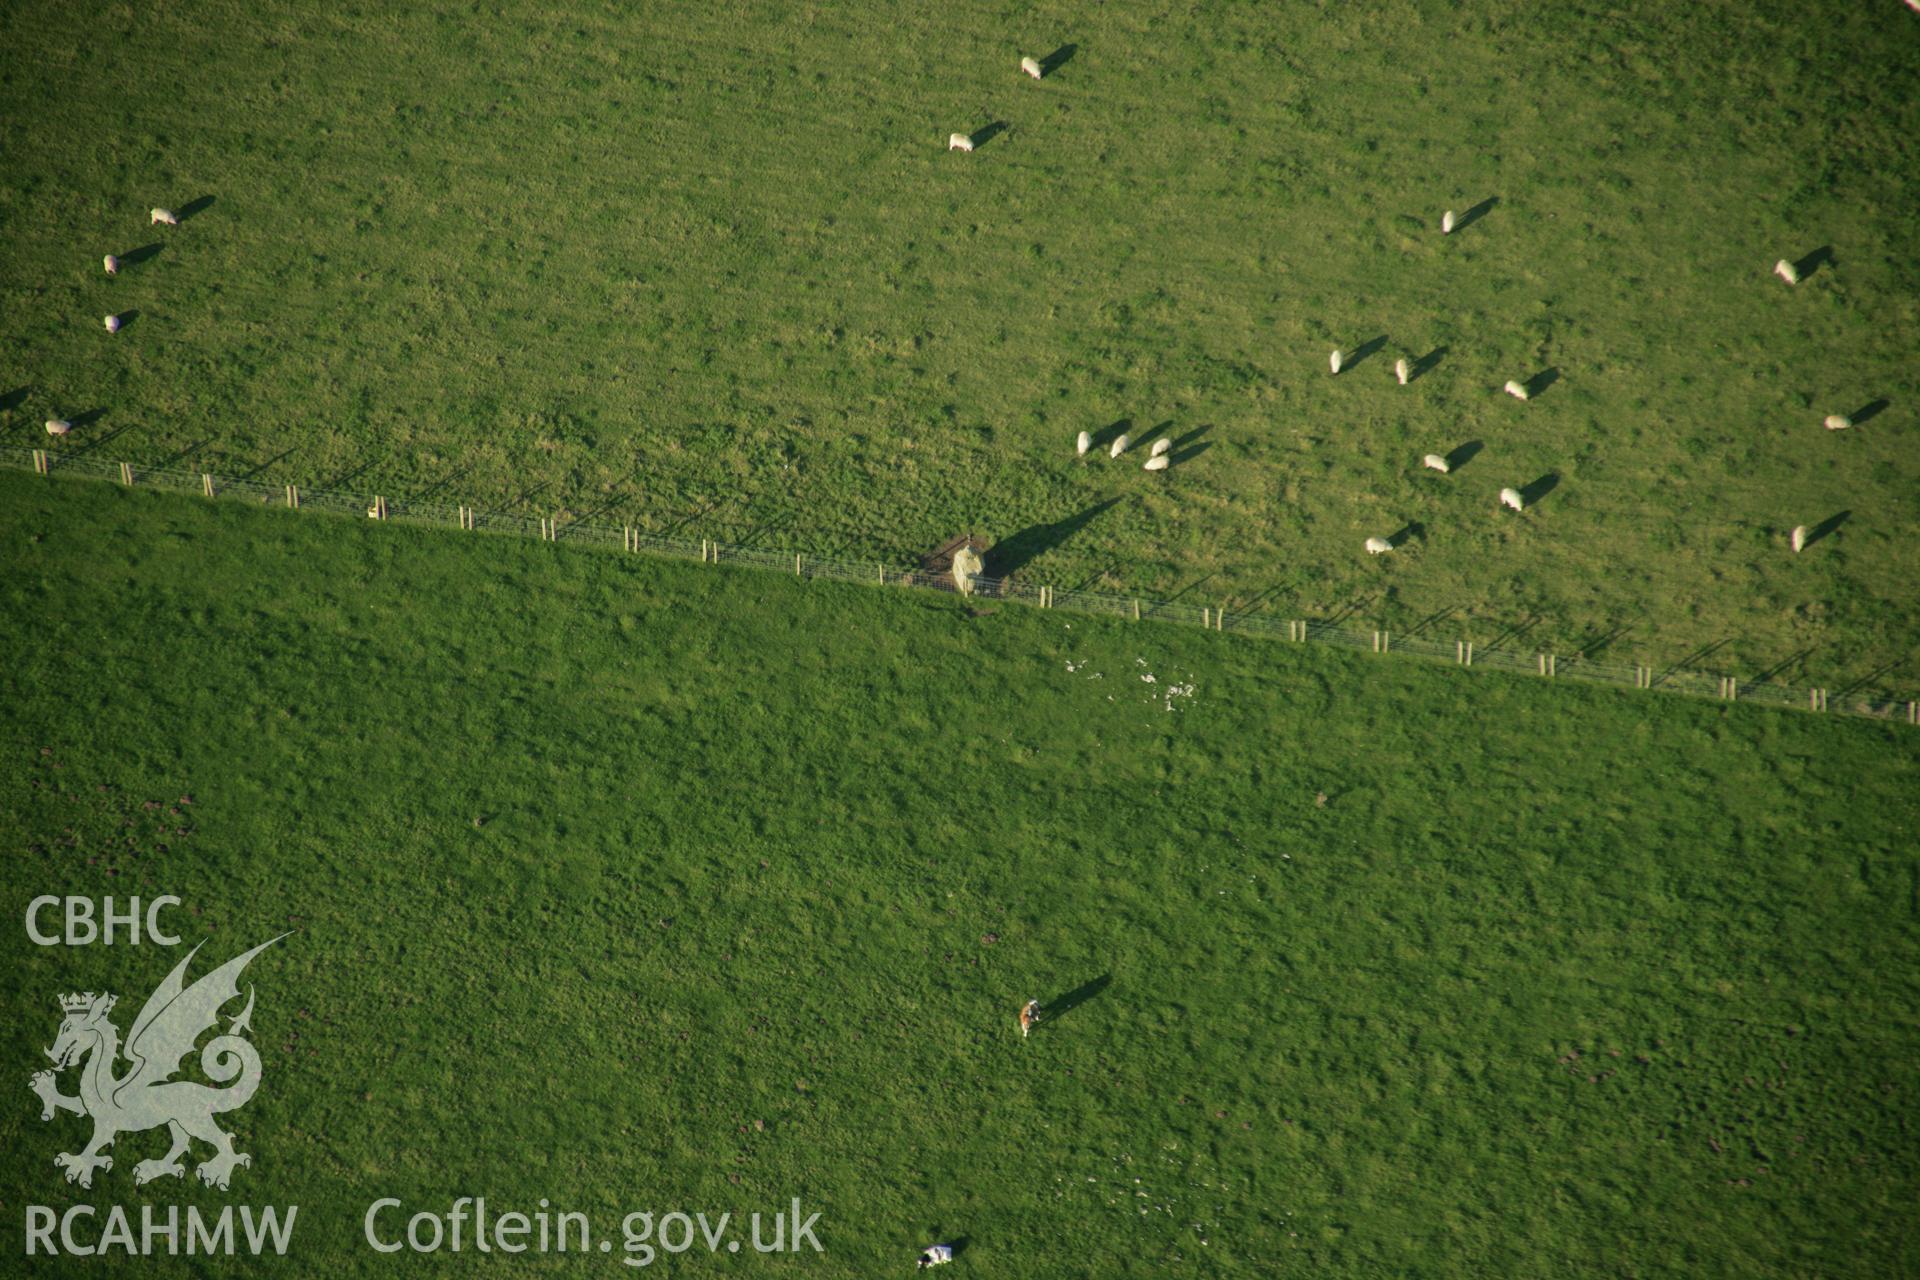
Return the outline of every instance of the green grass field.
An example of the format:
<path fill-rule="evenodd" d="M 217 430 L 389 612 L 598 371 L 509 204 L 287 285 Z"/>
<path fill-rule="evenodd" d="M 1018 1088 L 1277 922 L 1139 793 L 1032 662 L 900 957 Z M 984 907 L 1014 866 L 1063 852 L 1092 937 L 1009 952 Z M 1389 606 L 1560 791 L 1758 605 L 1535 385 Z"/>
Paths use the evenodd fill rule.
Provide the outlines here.
<path fill-rule="evenodd" d="M 14 1226 L 27 1204 L 299 1204 L 289 1277 L 516 1269 L 507 1258 L 379 1256 L 361 1242 L 361 1214 L 379 1196 L 442 1213 L 459 1194 L 526 1211 L 542 1196 L 605 1225 L 629 1210 L 770 1211 L 796 1195 L 818 1213 L 824 1256 L 662 1259 L 677 1274 L 899 1275 L 930 1240 L 965 1240 L 955 1275 L 1888 1276 L 1913 1273 L 1920 934 L 1914 929 L 1920 742 L 1903 727 L 1598 690 L 1004 605 L 975 617 L 956 600 L 1 474 L 0 828 L 9 912 L 39 893 L 180 895 L 174 926 L 211 964 L 291 928 L 249 971 L 266 1083 L 230 1123 L 253 1160 L 226 1194 L 168 1181 L 133 1189 L 133 1161 L 161 1154 L 156 1134 L 126 1137 L 90 1192 L 63 1183 L 51 1159 L 85 1137 L 77 1116 L 44 1125 L 25 1083 L 59 1024 L 56 992 L 112 988 L 125 1025 L 180 953 L 153 947 L 40 948 L 0 930 L 14 1105 L 0 1109 L 0 1200 Z M 179 1259 L 138 1268 L 93 1260 L 92 1273 L 253 1274 Z M 1023 1043 L 1013 1013 L 1028 996 L 1066 1010 Z M 612 1258 L 566 1254 L 541 1274 L 626 1274 Z M 41 1259 L 20 1274 L 71 1274 L 77 1263 Z"/>
<path fill-rule="evenodd" d="M 4 24 L 0 440 L 37 443 L 45 417 L 85 415 L 64 449 L 307 484 L 588 513 L 825 554 L 908 556 L 966 527 L 1021 544 L 1030 578 L 1317 615 L 1353 610 L 1391 628 L 1481 639 L 1518 626 L 1560 653 L 1609 640 L 1611 658 L 1667 663 L 1702 652 L 1731 672 L 1799 683 L 1912 685 L 1920 322 L 1920 18 L 1897 3 L 1332 5 L 325 6 L 260 3 L 14 4 Z M 1120 422 L 1182 441 L 1166 478 L 1127 462 L 1074 463 L 1074 433 Z M 1419 457 L 1475 442 L 1482 452 L 1447 478 L 1418 470 Z M 1498 512 L 1495 493 L 1540 481 L 1554 486 L 1524 517 Z M 1791 290 L 1768 270 L 1825 248 L 1831 259 Z M 948 132 L 1006 126 L 970 157 L 941 150 Z M 1326 353 L 1380 338 L 1385 345 L 1334 380 Z M 1559 380 L 1524 406 L 1496 389 L 1551 370 Z M 1412 524 L 1420 535 L 1378 562 L 1360 544 Z M 1067 55 L 1039 84 L 1017 73 L 1019 54 Z M 1389 373 L 1400 355 L 1439 358 L 1405 389 Z M 1447 238 L 1437 218 L 1492 200 L 1486 215 Z M 197 209 L 179 228 L 148 228 L 154 204 Z M 109 280 L 100 255 L 159 246 Z M 1840 523 L 1797 558 L 1788 531 Z M 1823 415 L 1863 411 L 1853 432 L 1821 431 Z M 109 339 L 105 313 L 137 313 Z"/>

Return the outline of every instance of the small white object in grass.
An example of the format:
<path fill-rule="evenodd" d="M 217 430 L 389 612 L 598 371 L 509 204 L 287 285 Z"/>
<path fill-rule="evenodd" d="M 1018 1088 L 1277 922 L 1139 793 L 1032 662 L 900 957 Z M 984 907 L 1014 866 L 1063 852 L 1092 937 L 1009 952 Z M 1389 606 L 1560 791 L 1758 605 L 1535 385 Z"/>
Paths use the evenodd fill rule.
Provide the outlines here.
<path fill-rule="evenodd" d="M 69 421 L 61 419 L 46 420 L 45 429 L 49 436 L 62 437 L 70 433 L 72 425 Z"/>
<path fill-rule="evenodd" d="M 121 326 L 121 321 L 119 316 L 111 314 L 105 317 L 104 322 L 106 330 L 110 333 L 116 333 Z"/>
<path fill-rule="evenodd" d="M 104 268 L 106 273 L 110 275 L 117 274 L 119 267 L 119 261 L 115 255 L 109 254 L 104 257 Z"/>
<path fill-rule="evenodd" d="M 1504 387 L 1504 391 L 1508 394 L 1523 401 L 1529 399 L 1529 392 L 1525 385 L 1516 380 L 1508 380 Z"/>
<path fill-rule="evenodd" d="M 1800 552 L 1806 544 L 1807 530 L 1805 526 L 1797 526 L 1792 530 L 1790 539 L 1792 550 L 1796 553 Z"/>
<path fill-rule="evenodd" d="M 1156 457 L 1170 452 L 1172 445 L 1169 439 L 1163 437 L 1155 441 L 1150 451 L 1151 456 Z"/>
<path fill-rule="evenodd" d="M 1043 76 L 1043 69 L 1038 61 L 1030 56 L 1022 58 L 1020 64 L 1021 70 L 1035 80 L 1040 80 Z"/>
<path fill-rule="evenodd" d="M 178 225 L 178 219 L 176 215 L 167 209 L 155 207 L 151 212 L 151 224 L 162 224 L 172 226 Z"/>
<path fill-rule="evenodd" d="M 1130 443 L 1130 438 L 1128 434 L 1123 433 L 1115 439 L 1110 447 L 1110 457 L 1116 458 L 1126 451 Z"/>
<path fill-rule="evenodd" d="M 1848 429 L 1853 425 L 1849 416 L 1836 414 L 1825 417 L 1823 426 L 1828 430 L 1843 430 Z"/>
<path fill-rule="evenodd" d="M 974 144 L 969 134 L 953 133 L 949 139 L 949 151 L 957 150 L 965 152 L 973 152 Z"/>
<path fill-rule="evenodd" d="M 1435 454 L 1427 454 L 1423 459 L 1423 467 L 1447 474 L 1451 469 L 1445 457 Z"/>
<path fill-rule="evenodd" d="M 1085 455 L 1091 447 L 1092 438 L 1089 432 L 1083 430 L 1079 432 L 1076 441 L 1076 449 L 1077 455 Z"/>
<path fill-rule="evenodd" d="M 1777 262 L 1773 273 L 1790 285 L 1796 285 L 1800 278 L 1796 268 L 1786 260 L 1782 259 Z"/>
<path fill-rule="evenodd" d="M 1410 369 L 1409 362 L 1404 358 L 1400 358 L 1395 362 L 1394 372 L 1399 385 L 1407 385 L 1410 377 Z"/>
<path fill-rule="evenodd" d="M 1516 511 L 1522 511 L 1524 507 L 1524 500 L 1520 492 L 1510 487 L 1501 489 L 1499 499 L 1501 504 Z"/>
<path fill-rule="evenodd" d="M 1340 372 L 1343 364 L 1343 354 L 1338 348 L 1331 352 L 1329 359 L 1330 372 L 1335 375 Z"/>
<path fill-rule="evenodd" d="M 1168 469 L 1170 464 L 1170 459 L 1168 455 L 1161 454 L 1149 458 L 1144 465 L 1144 469 L 1148 471 L 1164 471 Z"/>
<path fill-rule="evenodd" d="M 1389 540 L 1379 537 L 1369 537 L 1365 543 L 1365 548 L 1369 554 L 1376 555 L 1392 551 L 1394 546 Z"/>
<path fill-rule="evenodd" d="M 1450 234 L 1455 226 L 1455 213 L 1451 210 L 1447 210 L 1443 215 L 1441 222 L 1441 229 L 1443 234 Z"/>

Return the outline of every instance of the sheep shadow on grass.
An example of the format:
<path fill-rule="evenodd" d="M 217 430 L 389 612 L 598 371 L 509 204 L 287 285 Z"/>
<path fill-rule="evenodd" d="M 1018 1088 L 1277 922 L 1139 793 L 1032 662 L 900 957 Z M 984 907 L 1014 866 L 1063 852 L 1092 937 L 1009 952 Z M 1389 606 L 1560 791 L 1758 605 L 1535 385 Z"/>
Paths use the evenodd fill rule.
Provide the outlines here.
<path fill-rule="evenodd" d="M 1835 533 L 1851 519 L 1851 509 L 1838 512 L 1809 529 L 1803 547 L 1810 547 Z"/>
<path fill-rule="evenodd" d="M 1112 443 L 1121 436 L 1130 433 L 1134 424 L 1131 418 L 1123 417 L 1104 427 L 1090 433 L 1090 441 L 1089 452 L 1109 449 Z"/>
<path fill-rule="evenodd" d="M 1560 478 L 1557 473 L 1550 472 L 1541 476 L 1525 486 L 1520 491 L 1523 503 L 1527 508 L 1531 508 L 1559 486 Z"/>
<path fill-rule="evenodd" d="M 1482 452 L 1484 447 L 1483 442 L 1479 440 L 1471 440 L 1460 445 L 1444 456 L 1449 472 L 1456 471 Z"/>
<path fill-rule="evenodd" d="M 188 202 L 174 211 L 177 219 L 183 223 L 202 212 L 215 203 L 215 197 L 211 195 L 203 195 Z"/>
<path fill-rule="evenodd" d="M 1877 416 L 1889 407 L 1891 402 L 1886 398 L 1881 398 L 1873 401 L 1854 412 L 1850 417 L 1851 422 L 1857 427 Z"/>
<path fill-rule="evenodd" d="M 1821 269 L 1833 267 L 1836 263 L 1832 245 L 1827 245 L 1816 249 L 1805 255 L 1793 263 L 1793 270 L 1802 282 Z"/>
<path fill-rule="evenodd" d="M 1387 538 L 1390 547 L 1396 550 L 1413 541 L 1423 538 L 1425 533 L 1424 526 L 1417 521 L 1408 523 Z"/>
<path fill-rule="evenodd" d="M 1121 501 L 1117 495 L 1060 520 L 1023 529 L 994 544 L 985 554 L 986 577 L 1004 578 L 1027 566 L 1040 556 L 1059 547 Z"/>
<path fill-rule="evenodd" d="M 1527 380 L 1524 385 L 1529 400 L 1536 398 L 1559 381 L 1561 376 L 1557 367 L 1550 367 L 1535 374 Z"/>
<path fill-rule="evenodd" d="M 1342 360 L 1342 372 L 1354 367 L 1386 346 L 1388 339 L 1384 334 L 1368 340 L 1357 347 Z"/>
<path fill-rule="evenodd" d="M 1501 199 L 1497 196 L 1491 196 L 1466 210 L 1454 223 L 1454 233 L 1456 234 L 1484 217 L 1494 209 Z"/>
<path fill-rule="evenodd" d="M 1036 1026 L 1041 1030 L 1064 1017 L 1080 1006 L 1100 995 L 1111 985 L 1111 974 L 1104 974 L 1067 993 L 1041 1004 L 1041 1020 Z"/>
<path fill-rule="evenodd" d="M 1076 43 L 1066 43 L 1040 60 L 1043 77 L 1050 76 L 1074 57 L 1079 50 Z"/>
<path fill-rule="evenodd" d="M 1437 366 L 1448 352 L 1449 348 L 1443 345 L 1426 354 L 1415 359 L 1409 364 L 1408 384 L 1416 381 Z"/>
<path fill-rule="evenodd" d="M 0 395 L 0 412 L 7 412 L 22 406 L 31 390 L 31 385 L 23 385 Z"/>
<path fill-rule="evenodd" d="M 123 267 L 138 265 L 147 261 L 158 255 L 164 247 L 161 243 L 156 242 L 147 244 L 118 255 L 119 265 Z"/>
<path fill-rule="evenodd" d="M 994 121 L 973 132 L 969 137 L 973 147 L 977 149 L 983 147 L 989 142 L 1003 133 L 1007 132 L 1010 126 L 1005 121 Z"/>
<path fill-rule="evenodd" d="M 137 308 L 117 313 L 118 325 L 118 332 L 123 332 L 131 328 L 142 314 Z"/>

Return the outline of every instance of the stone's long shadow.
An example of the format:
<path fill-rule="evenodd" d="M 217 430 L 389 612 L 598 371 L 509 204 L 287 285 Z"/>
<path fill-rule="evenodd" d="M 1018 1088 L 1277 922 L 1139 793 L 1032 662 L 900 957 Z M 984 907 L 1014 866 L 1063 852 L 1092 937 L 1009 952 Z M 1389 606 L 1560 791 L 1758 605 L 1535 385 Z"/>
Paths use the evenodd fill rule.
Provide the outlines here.
<path fill-rule="evenodd" d="M 1120 497 L 1112 497 L 1059 521 L 1027 527 L 996 543 L 986 553 L 985 574 L 989 577 L 1005 577 L 1025 567 L 1038 557 L 1058 547 L 1121 501 Z"/>

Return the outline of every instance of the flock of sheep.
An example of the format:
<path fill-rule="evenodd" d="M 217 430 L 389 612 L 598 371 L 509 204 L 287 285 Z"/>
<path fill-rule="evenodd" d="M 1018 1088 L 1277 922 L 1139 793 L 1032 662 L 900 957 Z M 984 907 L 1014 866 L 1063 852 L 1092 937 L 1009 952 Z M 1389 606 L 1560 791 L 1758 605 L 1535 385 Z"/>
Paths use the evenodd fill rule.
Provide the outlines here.
<path fill-rule="evenodd" d="M 56 418 L 45 421 L 45 429 L 48 435 L 58 438 L 66 436 L 72 431 L 73 425 L 71 420 Z M 155 207 L 151 211 L 151 225 L 179 226 L 178 216 L 167 209 Z M 123 320 L 121 313 L 111 313 L 104 318 L 104 326 L 109 334 L 116 333 L 122 328 Z M 107 254 L 102 261 L 106 274 L 113 276 L 119 273 L 121 265 L 120 259 L 114 254 Z"/>
<path fill-rule="evenodd" d="M 1171 442 L 1164 437 L 1153 443 L 1144 470 L 1164 473 L 1171 465 Z M 1521 490 L 1504 486 L 1498 493 L 1500 507 L 1517 512 L 1524 511 L 1528 500 Z M 1773 273 L 1790 286 L 1800 284 L 1801 274 L 1794 264 L 1782 258 L 1775 265 Z M 1364 549 L 1374 556 L 1396 549 L 1396 541 L 1374 535 L 1365 540 Z M 1473 218 L 1462 219 L 1451 209 L 1444 211 L 1438 229 L 1447 236 Z M 952 133 L 948 141 L 948 151 L 973 152 L 976 144 L 970 134 Z M 1032 56 L 1021 57 L 1020 70 L 1036 81 L 1045 77 L 1046 69 Z M 1526 383 L 1509 379 L 1501 390 L 1521 401 L 1529 401 L 1532 392 Z M 1393 371 L 1398 385 L 1408 385 L 1414 374 L 1408 360 L 1403 357 L 1395 361 Z M 1444 474 L 1452 470 L 1447 458 L 1437 454 L 1426 454 L 1421 465 Z M 1803 525 L 1794 527 L 1789 538 L 1792 549 L 1797 554 L 1808 544 L 1808 528 Z M 1338 347 L 1329 354 L 1330 374 L 1340 375 L 1349 355 Z M 1827 416 L 1822 424 L 1829 430 L 1844 430 L 1854 425 L 1848 416 L 1836 414 Z M 1123 432 L 1110 444 L 1109 457 L 1119 458 L 1130 447 L 1130 437 Z M 1076 454 L 1084 459 L 1094 443 L 1089 432 L 1080 431 L 1076 443 Z M 1920 12 L 1920 0 L 1906 0 L 1908 5 Z"/>

